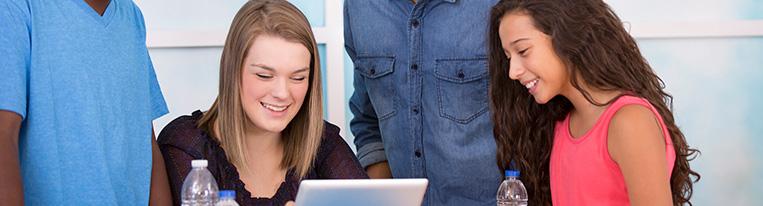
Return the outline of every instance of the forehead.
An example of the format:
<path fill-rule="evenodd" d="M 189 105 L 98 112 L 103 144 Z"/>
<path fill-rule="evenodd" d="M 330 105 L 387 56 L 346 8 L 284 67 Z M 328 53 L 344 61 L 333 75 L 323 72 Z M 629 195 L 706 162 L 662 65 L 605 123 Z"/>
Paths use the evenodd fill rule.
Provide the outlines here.
<path fill-rule="evenodd" d="M 514 11 L 506 14 L 502 17 L 499 26 L 499 35 L 501 38 L 504 46 L 508 46 L 512 42 L 518 39 L 525 38 L 530 38 L 537 37 L 543 34 L 535 26 L 532 17 L 524 12 L 520 12 Z"/>
<path fill-rule="evenodd" d="M 246 60 L 246 64 L 262 64 L 273 68 L 277 70 L 285 69 L 291 71 L 310 67 L 311 53 L 303 44 L 284 39 L 284 38 L 272 35 L 260 35 L 254 39 L 247 53 Z"/>

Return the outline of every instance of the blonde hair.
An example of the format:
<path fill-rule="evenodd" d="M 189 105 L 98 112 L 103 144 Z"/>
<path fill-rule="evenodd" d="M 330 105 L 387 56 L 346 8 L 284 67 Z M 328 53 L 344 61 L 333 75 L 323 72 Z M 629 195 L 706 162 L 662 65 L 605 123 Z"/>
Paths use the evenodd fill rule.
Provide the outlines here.
<path fill-rule="evenodd" d="M 270 35 L 280 37 L 293 42 L 302 44 L 310 51 L 311 55 L 309 82 L 309 88 L 302 106 L 294 118 L 287 126 L 282 133 L 282 138 L 284 149 L 284 156 L 280 163 L 282 167 L 295 170 L 300 178 L 306 176 L 311 167 L 316 155 L 321 139 L 323 128 L 321 72 L 316 42 L 310 26 L 305 16 L 292 4 L 284 0 L 250 0 L 240 9 L 234 18 L 223 49 L 221 60 L 218 96 L 210 109 L 206 112 L 198 123 L 198 127 L 204 129 L 219 141 L 230 162 L 240 169 L 250 171 L 247 165 L 246 151 L 244 145 L 246 117 L 242 105 L 240 97 L 242 68 L 249 49 L 257 36 L 262 35 Z"/>

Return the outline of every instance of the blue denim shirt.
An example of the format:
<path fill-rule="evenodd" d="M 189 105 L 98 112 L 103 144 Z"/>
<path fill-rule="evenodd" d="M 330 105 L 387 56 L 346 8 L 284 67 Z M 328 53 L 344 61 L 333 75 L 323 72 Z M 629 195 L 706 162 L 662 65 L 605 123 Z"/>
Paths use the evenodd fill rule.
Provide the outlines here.
<path fill-rule="evenodd" d="M 346 0 L 344 6 L 344 30 L 346 49 L 354 63 L 354 91 L 349 104 L 354 117 L 351 121 L 351 129 L 355 137 L 359 160 L 364 167 L 385 160 L 389 162 L 393 176 L 397 178 L 426 178 L 430 181 L 423 205 L 495 205 L 495 194 L 502 178 L 501 172 L 496 163 L 496 149 L 488 107 L 488 70 L 486 56 L 486 34 L 490 7 L 495 4 L 496 0 L 420 0 L 415 5 L 409 0 Z"/>

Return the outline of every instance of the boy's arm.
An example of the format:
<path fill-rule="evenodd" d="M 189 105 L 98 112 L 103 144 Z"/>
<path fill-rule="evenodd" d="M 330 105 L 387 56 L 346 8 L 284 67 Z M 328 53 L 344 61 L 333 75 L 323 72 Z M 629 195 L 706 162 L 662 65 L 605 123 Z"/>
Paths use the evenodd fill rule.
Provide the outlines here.
<path fill-rule="evenodd" d="M 150 194 L 149 205 L 155 206 L 160 205 L 162 206 L 167 205 L 167 206 L 172 205 L 172 197 L 170 191 L 168 179 L 163 157 L 157 144 L 155 134 L 152 128 L 152 136 L 151 140 L 152 148 L 152 166 L 151 185 Z"/>
<path fill-rule="evenodd" d="M 378 125 L 378 120 L 366 90 L 364 81 L 362 76 L 355 71 L 353 83 L 354 91 L 349 101 L 350 109 L 354 116 L 350 123 L 350 128 L 355 138 L 354 142 L 357 148 L 357 156 L 361 165 L 365 168 L 367 173 L 370 178 L 392 178 L 391 172 L 384 149 L 383 144 Z M 351 1 L 345 0 L 343 9 L 344 21 L 344 27 L 345 49 L 354 63 L 357 60 L 353 36 L 351 29 L 351 16 L 349 10 Z"/>
<path fill-rule="evenodd" d="M 4 205 L 24 205 L 23 196 L 23 187 L 20 169 L 18 145 L 19 135 L 22 119 L 18 114 L 10 111 L 0 110 L 0 164 L 4 168 L 0 170 L 0 202 Z"/>

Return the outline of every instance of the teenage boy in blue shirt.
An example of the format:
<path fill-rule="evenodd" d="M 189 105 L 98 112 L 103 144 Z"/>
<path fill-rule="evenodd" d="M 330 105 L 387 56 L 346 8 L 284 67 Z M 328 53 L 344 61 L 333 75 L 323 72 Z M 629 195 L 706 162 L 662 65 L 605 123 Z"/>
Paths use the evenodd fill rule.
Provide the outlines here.
<path fill-rule="evenodd" d="M 0 162 L 3 168 L 0 172 L 0 203 L 13 205 L 169 205 L 171 200 L 163 160 L 153 137 L 152 121 L 168 112 L 145 44 L 145 28 L 141 12 L 131 0 L 70 0 L 50 1 L 28 0 L 2 0 L 0 4 L 0 112 Z"/>

